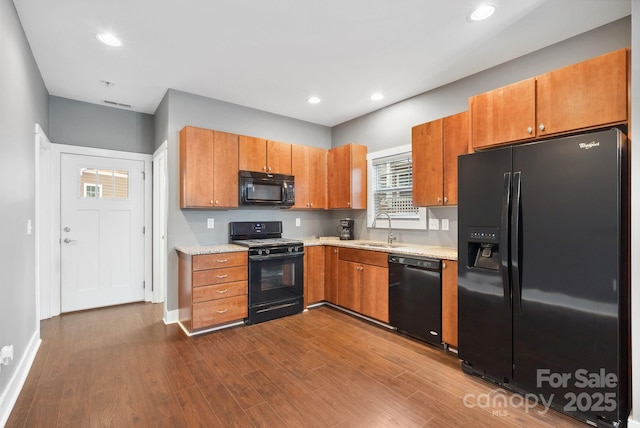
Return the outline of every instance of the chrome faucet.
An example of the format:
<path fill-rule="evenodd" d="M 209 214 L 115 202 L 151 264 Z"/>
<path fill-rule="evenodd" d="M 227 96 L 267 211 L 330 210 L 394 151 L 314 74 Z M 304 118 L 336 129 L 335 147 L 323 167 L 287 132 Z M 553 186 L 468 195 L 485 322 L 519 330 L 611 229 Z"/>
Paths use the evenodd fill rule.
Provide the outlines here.
<path fill-rule="evenodd" d="M 388 220 L 388 245 L 390 245 L 391 246 L 396 238 L 392 232 L 391 225 L 391 219 L 390 215 L 386 212 L 383 211 L 378 213 L 375 217 L 373 222 L 372 227 L 375 227 L 377 219 L 382 215 L 386 215 Z"/>

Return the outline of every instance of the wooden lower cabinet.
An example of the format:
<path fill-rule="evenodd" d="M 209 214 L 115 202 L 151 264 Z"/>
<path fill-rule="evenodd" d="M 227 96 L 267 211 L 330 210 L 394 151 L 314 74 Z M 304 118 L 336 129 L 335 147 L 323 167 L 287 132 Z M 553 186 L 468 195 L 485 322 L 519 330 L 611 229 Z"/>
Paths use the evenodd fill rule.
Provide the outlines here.
<path fill-rule="evenodd" d="M 443 260 L 442 267 L 442 341 L 452 347 L 457 348 L 458 342 L 458 262 L 449 260 Z"/>
<path fill-rule="evenodd" d="M 248 316 L 248 261 L 247 252 L 239 252 L 198 255 L 191 255 L 179 252 L 179 319 L 184 328 L 191 332 L 241 320 Z"/>
<path fill-rule="evenodd" d="M 332 246 L 324 246 L 325 255 L 324 264 L 325 275 L 324 279 L 325 283 L 324 293 L 326 302 L 327 301 L 334 304 L 338 304 L 337 292 L 338 290 L 338 247 Z"/>
<path fill-rule="evenodd" d="M 389 323 L 388 300 L 388 253 L 347 248 L 339 248 L 338 253 L 338 284 L 336 304 L 370 317 L 385 322 Z"/>
<path fill-rule="evenodd" d="M 305 247 L 304 262 L 304 308 L 310 304 L 317 303 L 325 300 L 325 248 L 322 246 L 311 246 Z"/>

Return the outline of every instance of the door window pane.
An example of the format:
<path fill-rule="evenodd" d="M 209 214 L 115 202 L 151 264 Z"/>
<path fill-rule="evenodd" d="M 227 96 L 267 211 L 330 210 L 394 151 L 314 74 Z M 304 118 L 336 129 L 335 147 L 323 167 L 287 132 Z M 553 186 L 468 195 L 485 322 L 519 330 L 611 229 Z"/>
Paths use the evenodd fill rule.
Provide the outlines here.
<path fill-rule="evenodd" d="M 129 193 L 129 175 L 128 171 L 119 170 L 101 169 L 88 167 L 86 168 L 80 168 L 80 198 L 87 198 L 122 199 L 128 199 Z"/>

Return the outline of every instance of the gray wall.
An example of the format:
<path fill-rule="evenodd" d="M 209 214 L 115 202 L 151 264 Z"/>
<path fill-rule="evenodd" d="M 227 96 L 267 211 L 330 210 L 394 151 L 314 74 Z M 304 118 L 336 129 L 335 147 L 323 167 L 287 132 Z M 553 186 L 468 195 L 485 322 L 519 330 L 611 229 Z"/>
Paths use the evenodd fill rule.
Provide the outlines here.
<path fill-rule="evenodd" d="M 131 152 L 147 154 L 153 153 L 154 147 L 154 116 L 152 115 L 72 100 L 55 96 L 51 96 L 49 100 L 50 111 L 49 126 L 49 140 L 55 143 Z"/>
<path fill-rule="evenodd" d="M 34 235 L 27 235 L 27 219 L 35 220 L 35 123 L 40 124 L 46 133 L 48 126 L 48 94 L 24 34 L 13 4 L 10 0 L 2 0 L 0 4 L 0 101 L 0 210 L 0 228 L 3 244 L 0 248 L 1 271 L 0 290 L 0 346 L 14 345 L 14 359 L 12 364 L 2 367 L 0 374 L 0 398 L 7 390 L 9 381 L 16 373 L 16 369 L 25 356 L 25 351 L 31 339 L 37 331 L 35 283 L 35 246 Z M 7 402 L 0 402 L 0 419 L 9 410 Z"/>
<path fill-rule="evenodd" d="M 169 184 L 168 211 L 168 229 L 167 310 L 177 310 L 177 255 L 173 249 L 176 245 L 203 245 L 228 242 L 228 225 L 229 221 L 282 220 L 286 237 L 300 237 L 330 234 L 326 213 L 272 209 L 239 209 L 230 211 L 218 210 L 180 210 L 179 205 L 179 131 L 186 125 L 196 126 L 238 134 L 260 137 L 284 142 L 329 149 L 331 145 L 331 130 L 326 127 L 208 98 L 170 89 L 156 112 L 156 148 L 166 139 L 168 143 L 168 180 Z M 215 229 L 206 229 L 206 218 L 215 218 Z M 301 218 L 301 227 L 295 227 L 295 218 Z"/>
<path fill-rule="evenodd" d="M 512 83 L 621 48 L 631 47 L 631 18 L 627 17 L 591 31 L 460 80 L 339 125 L 332 128 L 332 147 L 354 142 L 367 145 L 370 152 L 411 143 L 411 128 L 416 125 L 467 110 L 469 97 L 479 93 Z M 450 232 L 436 231 L 400 231 L 400 239 L 406 242 L 430 245 L 457 245 L 457 208 L 440 208 L 429 209 L 431 218 L 450 219 Z M 354 213 L 353 217 L 362 219 L 356 222 L 358 226 L 358 236 L 384 240 L 387 232 L 378 230 L 367 230 L 364 213 Z"/>

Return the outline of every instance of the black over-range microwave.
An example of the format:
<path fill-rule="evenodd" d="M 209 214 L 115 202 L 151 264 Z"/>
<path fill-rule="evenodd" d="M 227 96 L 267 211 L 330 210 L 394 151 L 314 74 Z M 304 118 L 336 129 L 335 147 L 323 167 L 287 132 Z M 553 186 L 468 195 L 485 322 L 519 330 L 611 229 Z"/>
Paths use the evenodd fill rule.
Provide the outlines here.
<path fill-rule="evenodd" d="M 242 206 L 267 206 L 288 208 L 295 204 L 295 191 L 294 176 L 288 175 L 249 171 L 239 171 L 239 204 Z"/>

